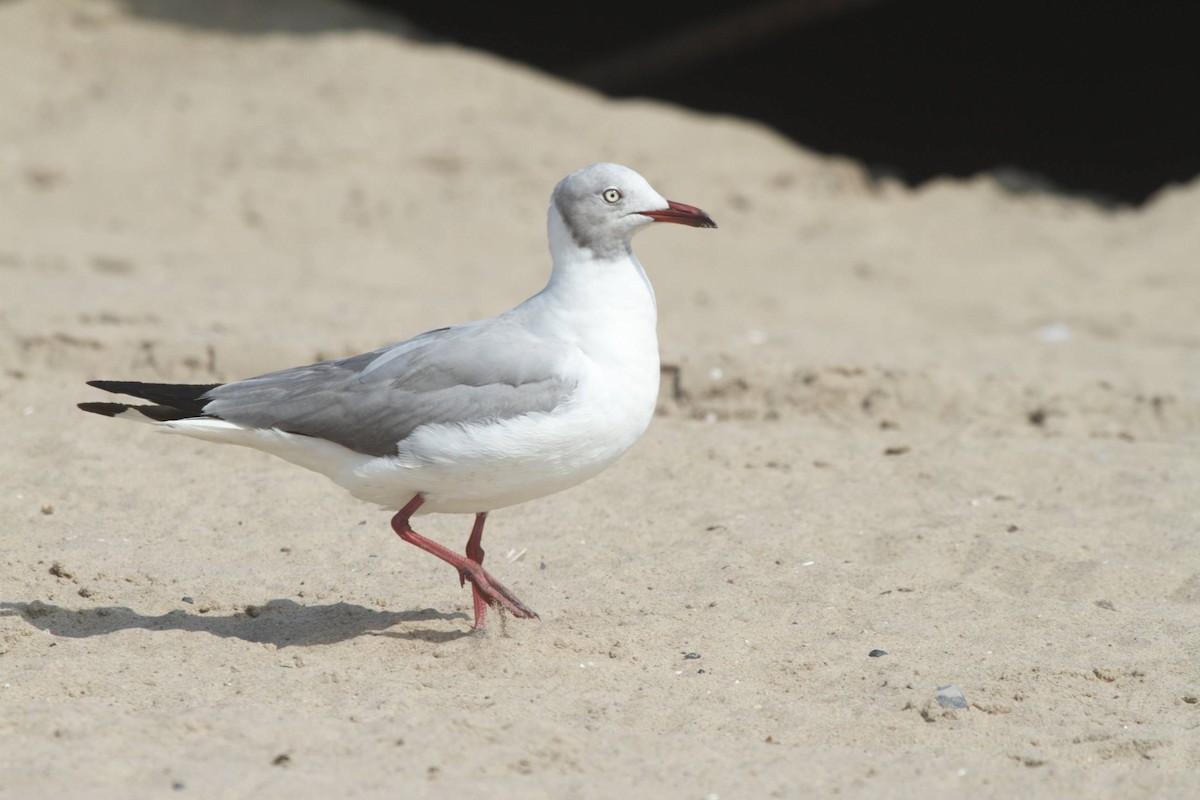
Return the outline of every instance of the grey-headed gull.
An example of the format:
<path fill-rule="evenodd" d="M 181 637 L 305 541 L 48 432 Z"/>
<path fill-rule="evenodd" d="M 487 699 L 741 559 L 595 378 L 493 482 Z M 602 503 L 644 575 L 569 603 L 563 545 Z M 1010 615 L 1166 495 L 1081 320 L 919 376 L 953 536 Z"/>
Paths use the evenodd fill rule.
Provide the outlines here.
<path fill-rule="evenodd" d="M 164 431 L 255 448 L 325 475 L 360 499 L 398 510 L 390 523 L 398 536 L 450 564 L 473 590 L 474 630 L 484 629 L 488 606 L 505 609 L 518 619 L 538 616 L 484 569 L 481 537 L 488 512 L 570 488 L 608 467 L 644 433 L 655 410 L 660 374 L 654 290 L 631 248 L 632 235 L 655 221 L 714 229 L 715 222 L 699 208 L 666 200 L 639 174 L 621 165 L 600 163 L 570 173 L 553 191 L 547 219 L 552 271 L 547 285 L 530 299 L 494 318 L 440 328 L 365 354 L 293 368 L 223 385 L 186 385 L 97 380 L 89 385 L 149 401 L 154 405 L 91 402 L 78 406 L 88 412 L 152 423 Z M 475 514 L 464 557 L 414 531 L 409 521 L 415 514 L 433 512 Z"/>

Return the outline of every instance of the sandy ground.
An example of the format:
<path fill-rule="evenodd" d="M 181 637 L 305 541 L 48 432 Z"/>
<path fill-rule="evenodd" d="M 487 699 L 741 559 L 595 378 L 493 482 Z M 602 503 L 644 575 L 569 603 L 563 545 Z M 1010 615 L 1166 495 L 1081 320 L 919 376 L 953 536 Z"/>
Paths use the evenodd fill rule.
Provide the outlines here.
<path fill-rule="evenodd" d="M 1200 184 L 1168 190 L 1142 211 L 1102 211 L 1080 200 L 1008 190 L 993 176 L 911 190 L 867 180 L 856 165 L 815 157 L 755 125 L 642 102 L 615 103 L 490 57 L 384 30 L 355 9 L 313 1 L 262 4 L 11 0 L 0 4 L 0 455 L 4 475 L 0 607 L 0 797 L 671 797 L 1195 797 L 1200 790 Z M 468 636 L 471 603 L 450 569 L 394 538 L 385 512 L 355 502 L 322 478 L 252 451 L 208 445 L 77 412 L 74 402 L 104 398 L 82 382 L 97 377 L 209 383 L 372 348 L 444 323 L 494 315 L 539 289 L 547 275 L 543 215 L 551 186 L 573 167 L 613 159 L 640 170 L 667 196 L 705 208 L 720 230 L 658 229 L 639 238 L 637 251 L 657 287 L 666 378 L 659 415 L 644 440 L 613 469 L 571 492 L 493 514 L 487 542 L 493 570 L 543 616 Z M 425 517 L 424 533 L 461 547 L 469 517 Z M 961 690 L 966 708 L 943 708 L 934 696 L 947 683 Z"/>

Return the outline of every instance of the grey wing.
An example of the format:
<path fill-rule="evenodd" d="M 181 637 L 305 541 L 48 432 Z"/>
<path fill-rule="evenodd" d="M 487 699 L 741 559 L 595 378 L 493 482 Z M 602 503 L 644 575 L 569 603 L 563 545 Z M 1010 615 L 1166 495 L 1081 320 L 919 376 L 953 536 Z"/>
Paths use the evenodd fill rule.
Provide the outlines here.
<path fill-rule="evenodd" d="M 398 443 L 422 425 L 506 419 L 533 412 L 549 412 L 567 400 L 576 383 L 563 369 L 573 352 L 570 346 L 541 339 L 504 317 L 431 331 L 404 342 L 350 358 L 298 367 L 216 387 L 205 395 L 204 413 L 248 427 L 272 428 L 331 440 L 358 452 L 376 456 L 396 454 Z"/>

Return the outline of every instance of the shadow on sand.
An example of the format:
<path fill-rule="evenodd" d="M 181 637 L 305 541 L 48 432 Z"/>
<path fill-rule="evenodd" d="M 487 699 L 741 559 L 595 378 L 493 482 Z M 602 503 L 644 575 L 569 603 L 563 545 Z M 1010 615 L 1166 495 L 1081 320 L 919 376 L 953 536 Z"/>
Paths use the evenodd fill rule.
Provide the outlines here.
<path fill-rule="evenodd" d="M 177 609 L 158 616 L 146 616 L 126 607 L 116 606 L 82 609 L 71 609 L 41 602 L 0 602 L 0 616 L 19 615 L 31 625 L 56 636 L 78 638 L 101 636 L 128 629 L 142 629 L 150 631 L 187 631 L 283 647 L 333 644 L 364 635 L 377 635 L 433 642 L 447 642 L 471 635 L 467 630 L 447 631 L 424 628 L 404 631 L 386 630 L 398 624 L 469 619 L 464 613 L 444 613 L 429 609 L 400 612 L 380 611 L 349 603 L 305 606 L 288 599 L 276 599 L 231 614 L 201 613 Z"/>

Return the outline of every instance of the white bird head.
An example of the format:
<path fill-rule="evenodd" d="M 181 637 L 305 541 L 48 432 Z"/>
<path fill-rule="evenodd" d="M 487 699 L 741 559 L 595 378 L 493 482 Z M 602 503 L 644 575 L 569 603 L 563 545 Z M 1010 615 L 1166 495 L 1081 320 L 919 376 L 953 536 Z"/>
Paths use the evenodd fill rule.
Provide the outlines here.
<path fill-rule="evenodd" d="M 552 246 L 555 235 L 555 218 L 557 214 L 567 235 L 577 248 L 590 250 L 597 258 L 610 258 L 628 250 L 633 233 L 654 222 L 671 222 L 695 227 L 716 228 L 715 222 L 704 212 L 693 206 L 666 200 L 637 172 L 618 164 L 598 163 L 580 169 L 563 178 L 554 190 L 550 209 Z"/>

